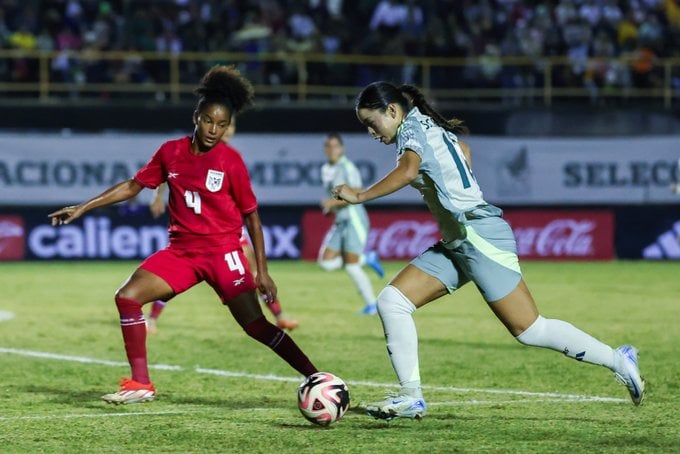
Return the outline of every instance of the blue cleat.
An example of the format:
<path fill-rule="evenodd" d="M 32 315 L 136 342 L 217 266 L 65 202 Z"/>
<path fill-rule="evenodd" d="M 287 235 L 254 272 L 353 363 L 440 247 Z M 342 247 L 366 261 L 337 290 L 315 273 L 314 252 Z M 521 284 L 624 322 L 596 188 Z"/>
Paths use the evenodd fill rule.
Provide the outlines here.
<path fill-rule="evenodd" d="M 384 277 L 384 271 L 377 253 L 374 251 L 369 251 L 365 253 L 365 264 L 372 268 L 380 278 Z"/>
<path fill-rule="evenodd" d="M 373 304 L 367 304 L 360 312 L 361 315 L 375 315 L 377 312 L 377 306 L 374 302 Z"/>

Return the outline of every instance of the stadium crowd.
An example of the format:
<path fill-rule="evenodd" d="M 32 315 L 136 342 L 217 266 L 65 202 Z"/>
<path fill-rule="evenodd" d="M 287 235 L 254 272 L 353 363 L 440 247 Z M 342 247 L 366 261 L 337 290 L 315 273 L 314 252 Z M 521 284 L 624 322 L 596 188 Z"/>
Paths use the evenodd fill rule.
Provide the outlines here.
<path fill-rule="evenodd" d="M 272 53 L 284 56 L 300 53 L 427 56 L 464 58 L 470 63 L 454 68 L 435 68 L 432 75 L 433 87 L 537 87 L 542 83 L 545 56 L 564 56 L 567 63 L 553 73 L 553 85 L 567 87 L 659 87 L 662 71 L 655 63 L 659 58 L 680 56 L 680 0 L 284 0 L 0 0 L 0 48 L 41 50 L 60 52 L 51 62 L 51 80 L 69 82 L 168 82 L 167 63 L 133 56 L 119 60 L 74 57 L 70 50 L 94 51 L 109 50 L 182 53 L 225 51 L 254 54 Z M 344 65 L 328 63 L 310 63 L 307 69 L 309 84 L 361 85 L 378 78 L 417 82 L 416 70 L 405 65 L 392 74 L 370 65 Z M 278 62 L 252 62 L 241 68 L 256 84 L 295 84 L 299 71 L 291 59 Z M 0 78 L 17 82 L 38 80 L 36 60 L 4 59 L 0 59 Z M 187 63 L 182 66 L 181 80 L 192 83 L 206 70 L 203 63 Z M 502 57 L 526 56 L 533 64 L 526 66 L 503 65 Z"/>

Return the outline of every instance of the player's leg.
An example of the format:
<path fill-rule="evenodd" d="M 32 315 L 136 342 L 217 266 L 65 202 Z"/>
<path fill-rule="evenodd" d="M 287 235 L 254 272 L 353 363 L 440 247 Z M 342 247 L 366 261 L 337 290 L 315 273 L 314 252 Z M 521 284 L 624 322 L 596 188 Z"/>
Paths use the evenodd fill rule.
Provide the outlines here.
<path fill-rule="evenodd" d="M 287 316 L 284 312 L 278 297 L 271 302 L 267 301 L 263 301 L 263 302 L 275 318 L 279 328 L 283 329 L 294 330 L 299 326 L 299 322 Z M 250 243 L 246 239 L 245 243 L 242 239 L 241 246 L 249 268 L 255 279 L 257 270 L 254 251 Z"/>
<path fill-rule="evenodd" d="M 621 353 L 570 324 L 561 320 L 544 318 L 540 315 L 532 296 L 522 278 L 515 247 L 514 236 L 507 223 L 500 218 L 490 218 L 475 222 L 467 228 L 467 239 L 461 247 L 462 252 L 458 257 L 464 257 L 471 275 L 491 309 L 512 335 L 522 344 L 553 349 L 579 361 L 605 366 L 615 372 L 618 378 L 626 382 L 634 402 L 638 405 L 643 396 L 644 382 L 640 379 L 637 367 L 637 351 L 631 346 Z"/>
<path fill-rule="evenodd" d="M 366 405 L 370 415 L 384 419 L 391 419 L 395 417 L 420 418 L 426 414 L 426 406 L 422 394 L 419 370 L 417 331 L 412 315 L 417 308 L 444 295 L 466 283 L 467 279 L 461 276 L 450 259 L 439 246 L 435 246 L 416 258 L 395 277 L 378 295 L 378 311 L 382 322 L 390 360 L 399 380 L 401 388 L 397 394 L 388 396 L 386 400 Z"/>
<path fill-rule="evenodd" d="M 342 232 L 342 240 L 343 260 L 345 264 L 345 269 L 355 285 L 364 302 L 364 307 L 361 313 L 365 315 L 374 315 L 377 311 L 376 300 L 371 281 L 361 265 L 361 261 L 366 245 L 368 234 L 368 219 L 366 215 L 361 216 L 361 211 L 348 222 Z"/>
<path fill-rule="evenodd" d="M 177 255 L 170 249 L 163 249 L 147 258 L 116 292 L 115 300 L 120 316 L 121 326 L 126 353 L 131 367 L 132 378 L 122 380 L 120 391 L 101 397 L 107 401 L 113 403 L 135 403 L 153 399 L 155 392 L 149 376 L 147 361 L 145 322 L 141 305 L 158 299 L 167 300 L 189 288 L 198 282 L 195 271 L 192 267 L 193 260 Z"/>
<path fill-rule="evenodd" d="M 365 304 L 360 314 L 369 315 L 377 314 L 376 298 L 370 279 L 363 269 L 360 263 L 360 255 L 356 253 L 348 252 L 343 253 L 343 260 L 345 264 L 345 269 L 363 300 Z"/>
<path fill-rule="evenodd" d="M 235 319 L 248 335 L 271 349 L 300 373 L 307 376 L 319 371 L 288 335 L 277 326 L 272 324 L 265 318 L 258 300 L 255 283 L 252 275 L 244 265 L 246 260 L 241 249 L 225 254 L 221 253 L 212 255 L 207 264 L 203 266 L 203 271 L 206 282 L 212 286 L 223 302 L 229 309 Z M 227 254 L 231 265 L 227 268 L 223 262 Z"/>
<path fill-rule="evenodd" d="M 342 268 L 343 263 L 340 251 L 342 247 L 342 238 L 343 224 L 334 224 L 325 236 L 319 251 L 317 262 L 321 268 L 327 271 L 334 271 Z"/>
<path fill-rule="evenodd" d="M 167 301 L 162 300 L 158 299 L 158 300 L 153 301 L 150 312 L 146 318 L 147 333 L 152 334 L 157 334 L 157 321 L 159 317 L 164 309 L 167 303 Z"/>
<path fill-rule="evenodd" d="M 579 329 L 567 322 L 557 319 L 549 319 L 541 316 L 525 283 L 522 279 L 516 289 L 500 300 L 490 303 L 491 309 L 516 339 L 522 344 L 552 349 L 578 361 L 604 366 L 613 371 L 617 379 L 627 387 L 634 403 L 639 406 L 644 396 L 645 381 L 640 377 L 636 348 L 628 345 L 615 349 Z"/>
<path fill-rule="evenodd" d="M 126 377 L 121 380 L 119 391 L 102 396 L 102 399 L 110 403 L 121 404 L 126 404 L 142 402 L 153 400 L 155 396 L 155 389 L 150 379 L 148 370 L 146 344 L 146 327 L 142 307 L 144 303 L 161 298 L 168 298 L 172 296 L 173 290 L 162 278 L 144 269 L 138 268 L 116 292 L 115 299 L 116 305 L 119 312 L 121 328 L 127 357 L 131 368 L 131 378 Z"/>

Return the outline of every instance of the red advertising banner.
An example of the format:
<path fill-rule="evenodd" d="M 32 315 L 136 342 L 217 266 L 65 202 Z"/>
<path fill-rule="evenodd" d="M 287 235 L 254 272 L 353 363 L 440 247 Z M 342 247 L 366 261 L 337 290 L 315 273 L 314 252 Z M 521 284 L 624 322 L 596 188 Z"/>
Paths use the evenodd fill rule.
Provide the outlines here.
<path fill-rule="evenodd" d="M 0 217 L 0 261 L 21 260 L 25 257 L 25 231 L 23 219 L 19 216 L 12 216 L 4 215 Z"/>
<path fill-rule="evenodd" d="M 505 211 L 504 217 L 512 226 L 517 241 L 518 255 L 523 259 L 566 260 L 611 260 L 615 257 L 614 240 L 614 215 L 612 211 L 602 210 L 593 211 L 585 210 L 509 210 Z M 371 226 L 366 250 L 375 250 L 383 260 L 410 260 L 440 239 L 437 225 L 429 212 L 416 210 L 394 211 L 375 211 L 369 211 Z M 332 224 L 332 218 L 324 216 L 317 210 L 304 212 L 302 226 L 303 235 L 302 258 L 308 260 L 316 260 L 320 246 L 326 233 Z"/>
<path fill-rule="evenodd" d="M 614 238 L 614 215 L 612 211 L 604 210 L 591 211 L 587 210 L 509 210 L 505 212 L 504 217 L 511 225 L 517 241 L 518 255 L 523 259 L 576 260 L 610 260 L 615 257 Z"/>
<path fill-rule="evenodd" d="M 440 239 L 438 226 L 429 212 L 422 210 L 384 211 L 369 211 L 371 227 L 367 244 L 367 250 L 375 250 L 382 260 L 410 260 Z M 319 211 L 306 211 L 303 216 L 302 227 L 303 236 L 302 258 L 308 260 L 316 260 L 320 246 L 326 233 L 332 225 L 332 217 L 323 216 Z"/>

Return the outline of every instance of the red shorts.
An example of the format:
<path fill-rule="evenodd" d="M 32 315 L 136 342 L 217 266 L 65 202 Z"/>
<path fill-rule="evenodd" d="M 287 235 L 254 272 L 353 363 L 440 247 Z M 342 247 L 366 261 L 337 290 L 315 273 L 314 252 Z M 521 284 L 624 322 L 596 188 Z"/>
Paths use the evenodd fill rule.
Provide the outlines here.
<path fill-rule="evenodd" d="M 139 267 L 157 275 L 167 282 L 176 294 L 182 293 L 200 282 L 205 281 L 216 291 L 224 305 L 238 295 L 257 289 L 242 249 L 231 250 L 225 249 L 204 250 L 198 251 L 173 248 L 169 247 L 152 254 Z"/>

